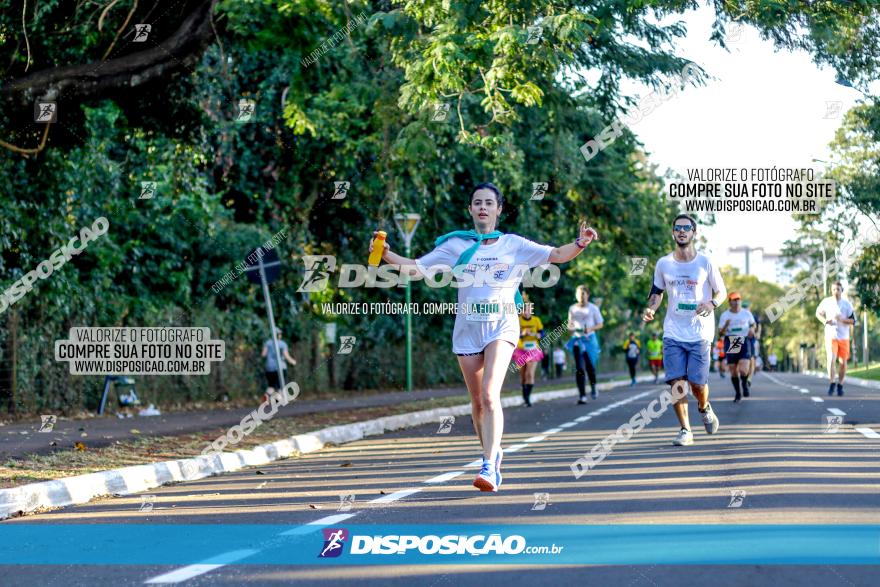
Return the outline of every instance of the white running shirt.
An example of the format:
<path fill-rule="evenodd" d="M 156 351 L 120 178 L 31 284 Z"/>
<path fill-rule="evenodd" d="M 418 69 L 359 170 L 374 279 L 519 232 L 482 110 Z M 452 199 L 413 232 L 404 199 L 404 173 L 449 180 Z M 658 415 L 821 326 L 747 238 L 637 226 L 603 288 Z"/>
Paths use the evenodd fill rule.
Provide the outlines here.
<path fill-rule="evenodd" d="M 730 310 L 725 310 L 720 317 L 718 322 L 719 328 L 724 327 L 725 323 L 730 319 L 730 323 L 725 333 L 727 337 L 736 336 L 747 337 L 750 327 L 756 324 L 755 318 L 750 311 L 741 308 L 737 313 Z"/>
<path fill-rule="evenodd" d="M 846 340 L 850 339 L 850 325 L 837 322 L 837 316 L 840 315 L 844 318 L 854 318 L 854 311 L 853 307 L 849 301 L 843 298 L 838 302 L 834 296 L 829 296 L 821 301 L 817 311 L 824 311 L 825 319 L 834 321 L 832 325 L 825 324 L 825 339 Z"/>
<path fill-rule="evenodd" d="M 675 260 L 671 253 L 658 260 L 655 269 L 653 282 L 656 287 L 665 291 L 668 296 L 668 304 L 664 324 L 664 337 L 683 342 L 693 342 L 706 341 L 711 343 L 714 338 L 715 325 L 714 312 L 704 317 L 697 315 L 696 309 L 699 304 L 710 302 L 715 291 L 723 298 L 728 293 L 718 268 L 706 256 L 699 252 L 691 262 L 680 262 Z"/>
<path fill-rule="evenodd" d="M 584 330 L 588 327 L 595 327 L 604 323 L 599 307 L 588 301 L 584 307 L 579 304 L 574 304 L 569 308 L 568 319 L 569 329 L 577 329 Z"/>
<path fill-rule="evenodd" d="M 515 293 L 523 277 L 523 270 L 513 270 L 518 266 L 531 268 L 548 263 L 550 254 L 554 247 L 537 243 L 514 234 L 503 234 L 494 244 L 482 244 L 462 272 L 478 277 L 475 284 L 458 288 L 459 309 L 457 313 L 453 332 L 452 349 L 455 354 L 479 353 L 493 340 L 505 340 L 516 346 L 520 336 L 519 318 L 515 310 L 511 311 L 515 303 Z M 450 270 L 464 251 L 473 246 L 474 241 L 458 238 L 451 238 L 429 253 L 415 260 L 418 269 L 428 280 L 441 272 Z M 467 313 L 461 310 L 467 305 Z"/>

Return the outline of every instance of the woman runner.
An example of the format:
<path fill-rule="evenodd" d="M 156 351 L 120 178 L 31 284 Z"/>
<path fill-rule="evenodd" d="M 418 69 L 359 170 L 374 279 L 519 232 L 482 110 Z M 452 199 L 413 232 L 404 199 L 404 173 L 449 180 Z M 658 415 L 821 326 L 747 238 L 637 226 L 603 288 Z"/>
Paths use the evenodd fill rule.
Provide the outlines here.
<path fill-rule="evenodd" d="M 540 318 L 531 314 L 531 304 L 526 303 L 519 318 L 520 332 L 520 338 L 513 355 L 513 360 L 520 372 L 523 398 L 525 407 L 531 407 L 530 397 L 534 384 L 536 368 L 538 364 L 543 358 L 544 354 L 537 343 L 543 336 L 543 325 Z"/>
<path fill-rule="evenodd" d="M 458 281 L 458 307 L 452 339 L 452 350 L 456 355 L 470 396 L 474 426 L 483 451 L 483 463 L 473 485 L 482 491 L 496 492 L 502 481 L 501 475 L 503 420 L 500 398 L 501 387 L 520 333 L 518 315 L 515 304 L 524 267 L 532 268 L 547 263 L 565 263 L 576 257 L 599 234 L 592 228 L 581 222 L 578 238 L 573 242 L 559 247 L 539 244 L 514 234 L 505 234 L 495 229 L 505 202 L 499 190 L 492 183 L 481 183 L 471 191 L 468 210 L 474 223 L 474 230 L 452 232 L 436 239 L 434 250 L 419 259 L 409 259 L 392 252 L 387 241 L 384 246 L 383 261 L 400 266 L 402 273 L 429 278 L 445 270 L 453 269 L 453 275 Z"/>

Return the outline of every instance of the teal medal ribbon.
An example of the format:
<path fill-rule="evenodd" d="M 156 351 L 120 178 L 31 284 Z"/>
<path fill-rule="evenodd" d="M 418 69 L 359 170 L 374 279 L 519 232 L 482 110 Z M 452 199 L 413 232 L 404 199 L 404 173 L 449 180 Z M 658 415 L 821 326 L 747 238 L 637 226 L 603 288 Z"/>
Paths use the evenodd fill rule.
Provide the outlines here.
<path fill-rule="evenodd" d="M 461 272 L 460 267 L 462 268 L 467 265 L 479 248 L 482 241 L 490 239 L 499 238 L 505 234 L 497 230 L 490 233 L 483 234 L 479 233 L 474 230 L 457 230 L 438 237 L 435 241 L 435 248 L 452 238 L 460 238 L 466 240 L 473 240 L 477 242 L 463 252 L 458 259 L 453 270 L 453 275 L 458 276 Z M 518 287 L 515 293 L 515 303 L 519 312 L 521 313 L 524 303 Z"/>

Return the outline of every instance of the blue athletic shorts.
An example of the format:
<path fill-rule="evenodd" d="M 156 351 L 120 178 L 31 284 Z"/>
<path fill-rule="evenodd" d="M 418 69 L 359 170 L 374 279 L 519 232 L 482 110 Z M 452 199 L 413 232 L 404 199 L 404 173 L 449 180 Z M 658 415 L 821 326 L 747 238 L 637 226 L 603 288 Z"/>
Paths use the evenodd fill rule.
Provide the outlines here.
<path fill-rule="evenodd" d="M 710 358 L 711 342 L 707 341 L 685 342 L 679 341 L 669 338 L 663 338 L 663 362 L 665 369 L 665 379 L 667 383 L 683 378 L 692 383 L 704 386 L 708 381 Z"/>

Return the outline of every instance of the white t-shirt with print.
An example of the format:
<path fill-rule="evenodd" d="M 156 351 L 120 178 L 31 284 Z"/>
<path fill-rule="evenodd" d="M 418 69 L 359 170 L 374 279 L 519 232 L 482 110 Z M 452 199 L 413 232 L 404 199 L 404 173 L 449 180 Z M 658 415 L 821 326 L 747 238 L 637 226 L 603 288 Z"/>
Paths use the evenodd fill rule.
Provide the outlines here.
<path fill-rule="evenodd" d="M 749 332 L 750 327 L 756 324 L 755 318 L 749 310 L 741 309 L 737 312 L 733 312 L 728 309 L 723 312 L 719 319 L 719 328 L 723 328 L 729 319 L 730 323 L 725 332 L 725 336 L 730 337 L 747 337 Z"/>
<path fill-rule="evenodd" d="M 577 329 L 584 330 L 588 327 L 592 328 L 603 324 L 604 320 L 598 307 L 590 301 L 584 306 L 577 304 L 570 306 L 568 316 L 569 329 Z"/>
<path fill-rule="evenodd" d="M 824 311 L 826 320 L 831 320 L 835 322 L 831 325 L 825 324 L 825 339 L 847 340 L 850 339 L 850 324 L 839 323 L 836 319 L 839 314 L 844 318 L 850 318 L 854 317 L 854 311 L 853 307 L 849 301 L 842 298 L 838 302 L 834 296 L 829 296 L 821 301 L 817 311 Z"/>
<path fill-rule="evenodd" d="M 710 312 L 708 316 L 699 316 L 695 309 L 702 303 L 709 303 L 713 296 L 713 292 L 718 292 L 722 296 L 726 296 L 726 288 L 718 268 L 703 253 L 697 253 L 694 259 L 689 262 L 678 262 L 671 253 L 658 260 L 655 269 L 653 282 L 656 287 L 665 291 L 668 297 L 668 304 L 664 324 L 664 337 L 683 342 L 713 341 L 715 327 L 714 312 Z"/>
<path fill-rule="evenodd" d="M 453 334 L 452 347 L 454 354 L 479 353 L 493 340 L 504 340 L 516 345 L 520 336 L 519 318 L 514 308 L 516 291 L 522 279 L 524 270 L 548 263 L 550 254 L 554 247 L 537 243 L 513 234 L 504 234 L 491 244 L 482 244 L 462 271 L 477 278 L 475 284 L 458 288 L 459 311 L 456 316 Z M 458 238 L 451 238 L 429 253 L 417 259 L 416 266 L 426 278 L 433 278 L 437 273 L 450 270 L 464 251 L 473 246 L 474 241 Z"/>

